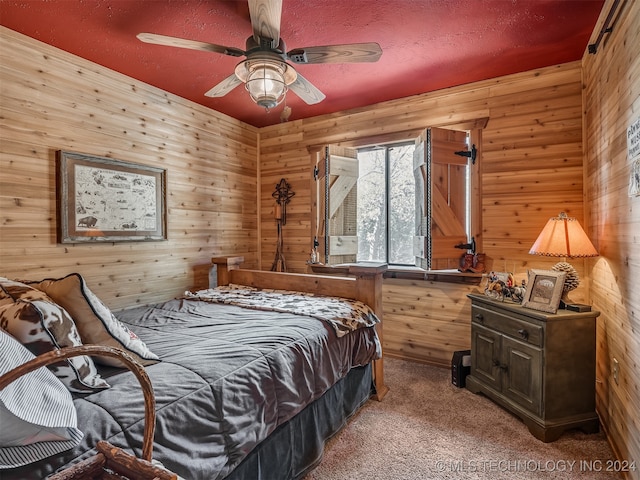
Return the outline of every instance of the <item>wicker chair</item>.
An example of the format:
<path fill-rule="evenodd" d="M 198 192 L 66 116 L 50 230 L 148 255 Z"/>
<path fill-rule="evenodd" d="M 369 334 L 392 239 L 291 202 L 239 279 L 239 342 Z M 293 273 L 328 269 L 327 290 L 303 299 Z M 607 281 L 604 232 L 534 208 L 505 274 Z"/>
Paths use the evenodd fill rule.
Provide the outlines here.
<path fill-rule="evenodd" d="M 151 463 L 154 433 L 155 429 L 155 400 L 151 382 L 143 367 L 127 353 L 117 348 L 95 345 L 84 345 L 82 346 L 59 349 L 45 353 L 10 371 L 0 377 L 0 389 L 4 389 L 9 384 L 23 375 L 42 367 L 72 357 L 82 355 L 115 357 L 122 361 L 128 369 L 134 373 L 141 385 L 145 404 L 145 423 L 142 450 L 142 458 L 138 458 L 104 441 L 99 441 L 96 446 L 97 454 L 66 469 L 48 477 L 48 480 L 97 480 L 101 479 L 130 480 L 177 480 L 178 476 Z"/>

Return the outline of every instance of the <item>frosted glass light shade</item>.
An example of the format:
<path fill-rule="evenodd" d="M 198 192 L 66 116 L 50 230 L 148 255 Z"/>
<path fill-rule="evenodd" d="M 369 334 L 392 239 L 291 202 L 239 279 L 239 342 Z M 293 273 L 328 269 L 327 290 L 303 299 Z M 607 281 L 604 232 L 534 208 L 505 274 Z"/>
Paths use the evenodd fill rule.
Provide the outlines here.
<path fill-rule="evenodd" d="M 254 102 L 268 110 L 276 106 L 282 102 L 286 95 L 289 85 L 295 81 L 298 73 L 285 62 L 278 59 L 274 59 L 269 56 L 263 57 L 257 57 L 246 60 L 237 65 L 235 71 L 237 77 L 245 83 L 245 87 Z"/>

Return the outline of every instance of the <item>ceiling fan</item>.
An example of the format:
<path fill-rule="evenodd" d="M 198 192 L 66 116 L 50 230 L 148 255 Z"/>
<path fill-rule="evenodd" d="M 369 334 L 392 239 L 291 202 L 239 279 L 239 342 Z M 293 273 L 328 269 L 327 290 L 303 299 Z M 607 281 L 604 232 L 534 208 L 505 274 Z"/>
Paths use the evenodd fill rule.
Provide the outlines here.
<path fill-rule="evenodd" d="M 377 43 L 361 43 L 297 48 L 287 52 L 285 44 L 280 35 L 282 0 L 248 0 L 253 35 L 246 40 L 246 50 L 203 42 L 150 33 L 139 33 L 137 39 L 147 43 L 218 53 L 235 57 L 247 57 L 235 67 L 235 72 L 204 94 L 210 97 L 223 97 L 243 82 L 254 102 L 268 110 L 282 102 L 288 89 L 294 91 L 302 100 L 311 105 L 322 101 L 326 96 L 292 67 L 288 62 L 301 64 L 376 62 L 383 52 Z"/>

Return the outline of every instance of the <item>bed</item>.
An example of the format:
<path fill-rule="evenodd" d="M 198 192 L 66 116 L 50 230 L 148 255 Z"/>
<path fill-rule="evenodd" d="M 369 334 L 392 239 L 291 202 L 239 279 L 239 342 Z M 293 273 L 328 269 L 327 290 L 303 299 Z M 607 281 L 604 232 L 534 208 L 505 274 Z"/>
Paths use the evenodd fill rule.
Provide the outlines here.
<path fill-rule="evenodd" d="M 153 459 L 185 479 L 300 479 L 320 461 L 325 441 L 342 427 L 348 418 L 371 397 L 381 400 L 387 392 L 381 355 L 381 322 L 344 332 L 325 319 L 281 309 L 248 308 L 235 302 L 219 303 L 201 292 L 156 305 L 136 307 L 116 313 L 116 317 L 160 359 L 144 367 L 154 389 L 156 413 Z M 41 478 L 95 454 L 94 446 L 101 439 L 140 457 L 144 430 L 145 407 L 138 381 L 132 373 L 115 366 L 98 366 L 100 376 L 111 387 L 86 393 L 74 393 L 73 401 L 78 417 L 78 428 L 85 435 L 76 447 L 35 463 L 0 472 L 3 480 Z M 213 258 L 217 271 L 218 285 L 235 294 L 255 289 L 286 290 L 354 299 L 368 305 L 378 318 L 382 319 L 381 288 L 384 265 L 352 266 L 349 278 L 243 270 L 241 257 Z"/>

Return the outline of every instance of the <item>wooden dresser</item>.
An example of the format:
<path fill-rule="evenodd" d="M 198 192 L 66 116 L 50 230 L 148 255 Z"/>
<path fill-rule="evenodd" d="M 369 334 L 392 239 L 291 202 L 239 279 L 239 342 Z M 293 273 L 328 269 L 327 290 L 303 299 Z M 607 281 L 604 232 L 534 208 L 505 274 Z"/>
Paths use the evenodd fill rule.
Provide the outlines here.
<path fill-rule="evenodd" d="M 599 420 L 595 410 L 595 381 L 596 329 L 595 320 L 600 312 L 594 311 L 577 313 L 559 309 L 555 315 L 525 308 L 519 304 L 494 300 L 481 294 L 469 294 L 472 304 L 471 373 L 466 379 L 466 386 L 471 392 L 483 394 L 521 418 L 535 437 L 545 442 L 555 441 L 567 429 L 580 428 L 589 433 L 599 431 Z"/>

